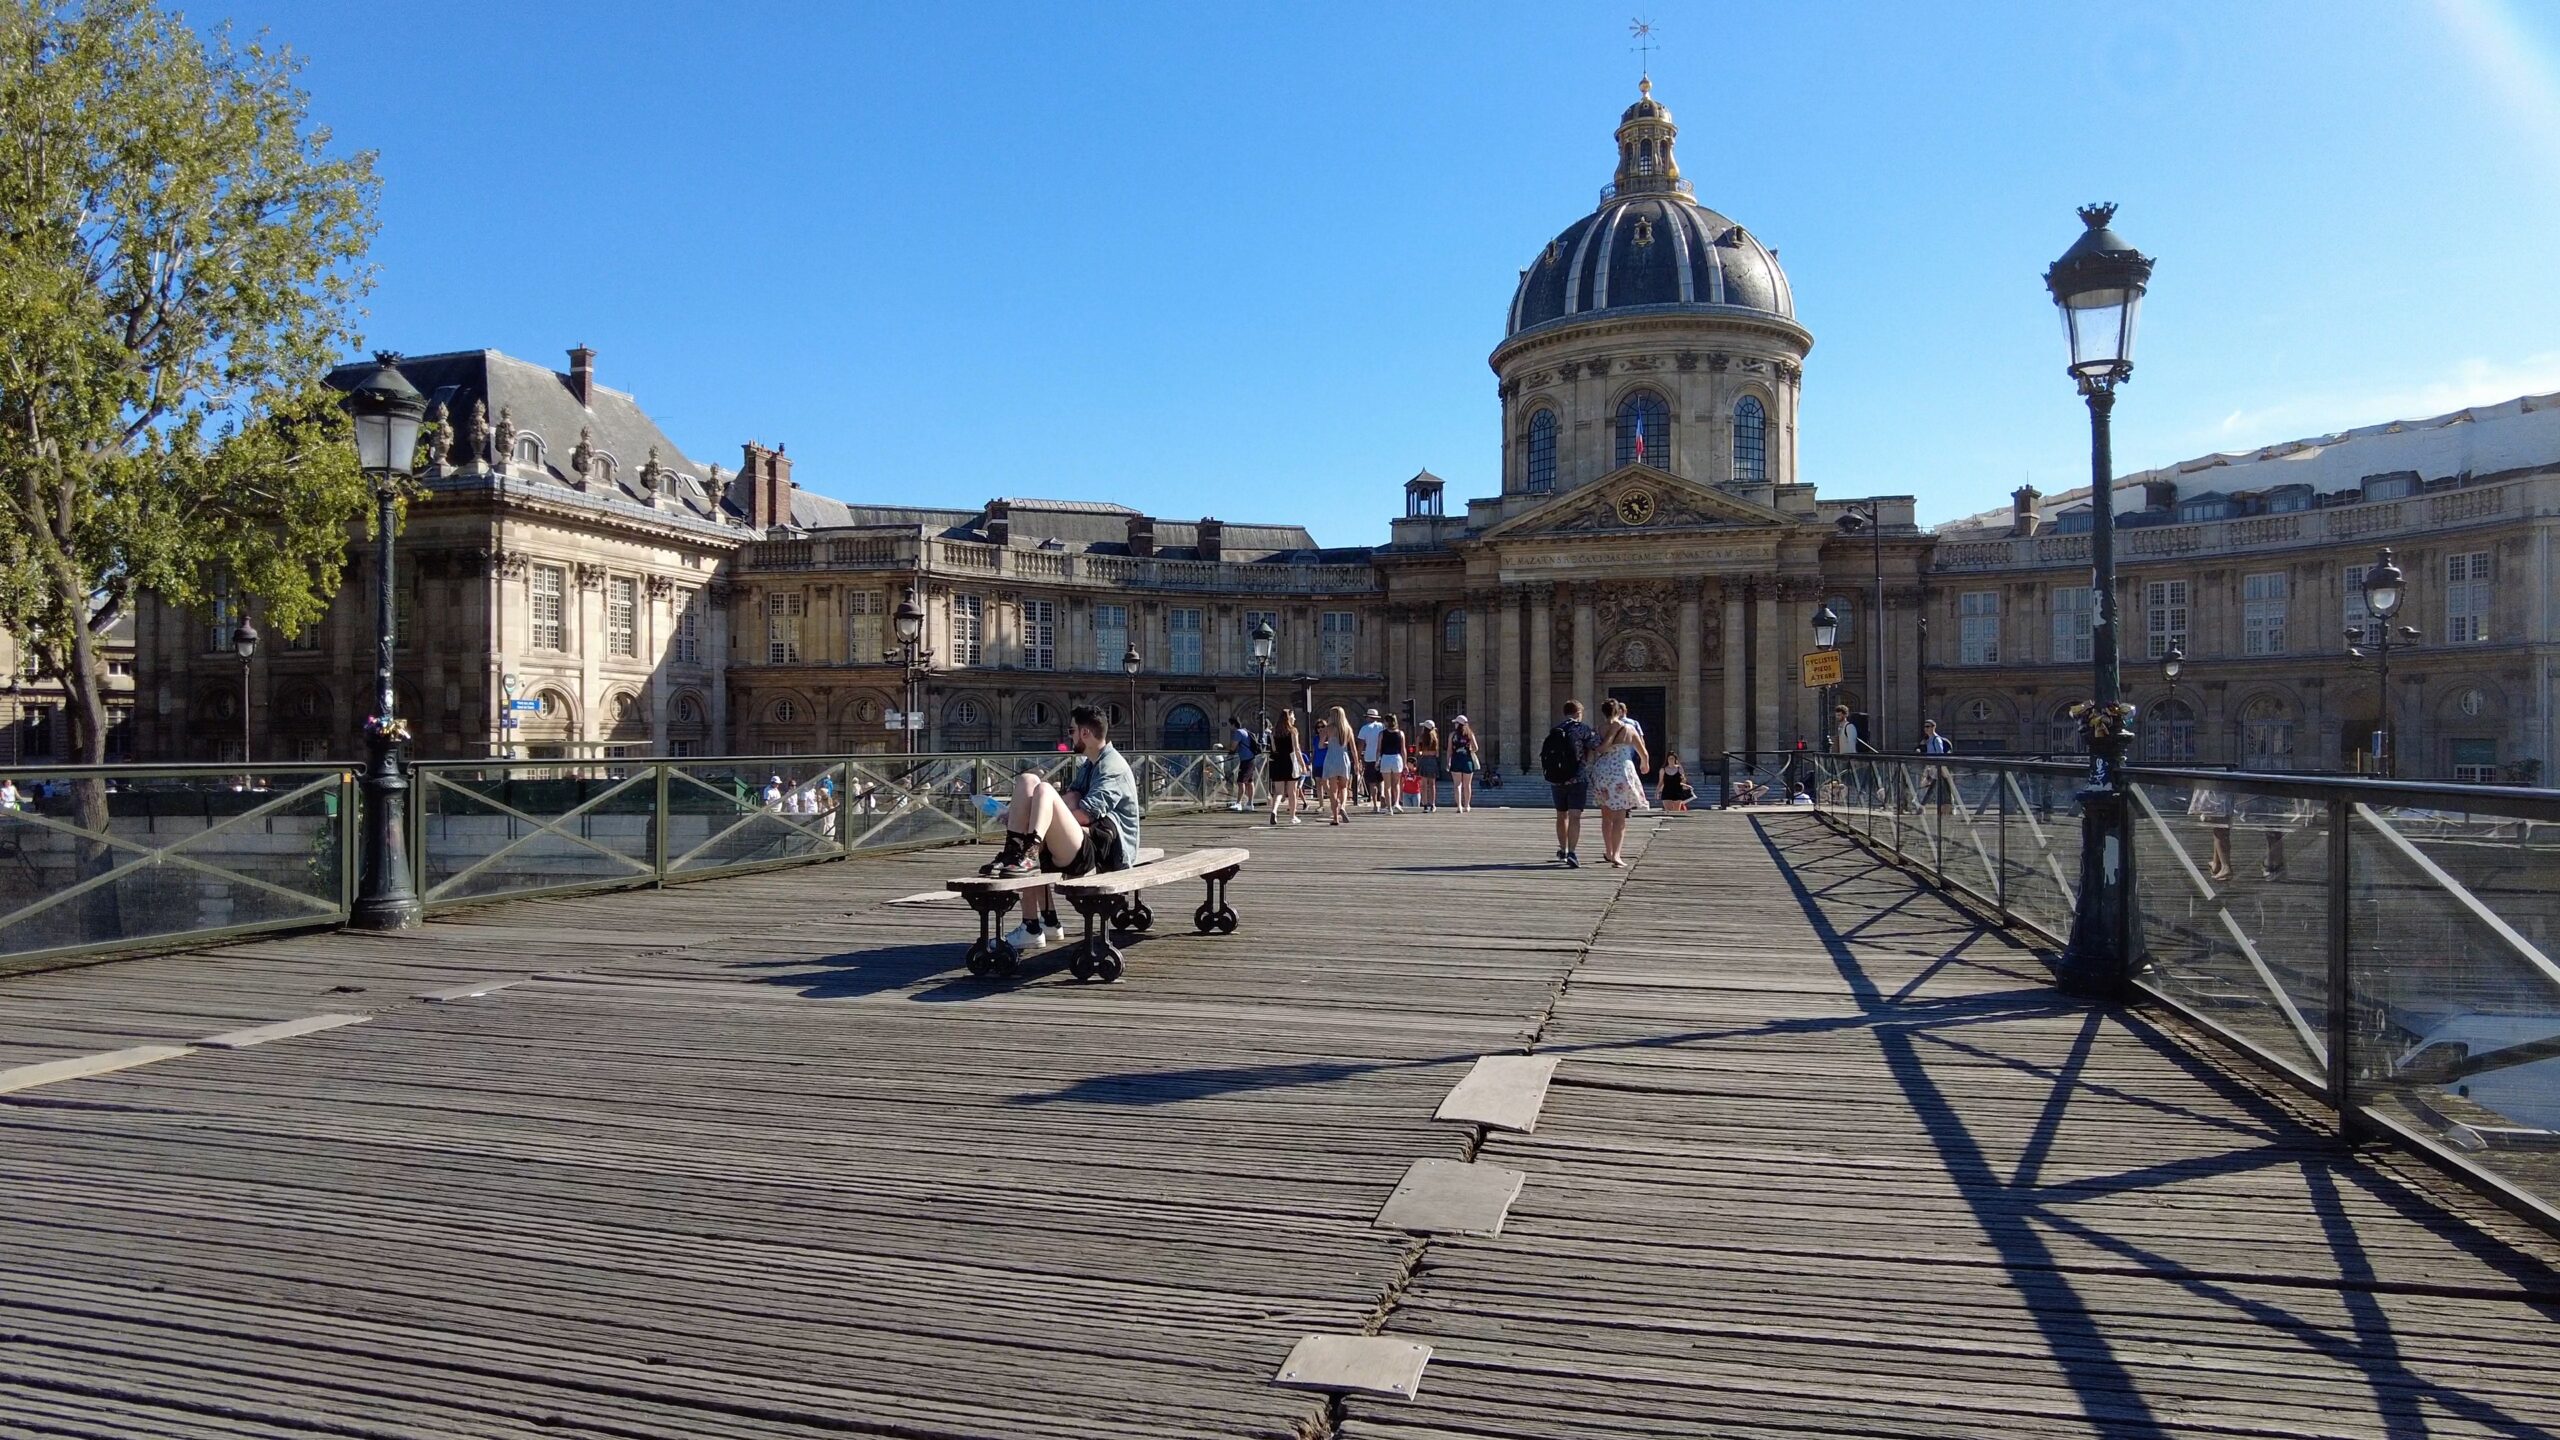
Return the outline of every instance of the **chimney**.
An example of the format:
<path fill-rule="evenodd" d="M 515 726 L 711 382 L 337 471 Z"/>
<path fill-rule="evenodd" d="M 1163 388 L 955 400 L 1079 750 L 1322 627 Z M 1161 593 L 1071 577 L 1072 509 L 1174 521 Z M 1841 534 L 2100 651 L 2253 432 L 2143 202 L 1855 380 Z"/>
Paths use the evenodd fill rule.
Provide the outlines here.
<path fill-rule="evenodd" d="M 570 389 L 582 407 L 590 406 L 594 375 L 595 351 L 582 344 L 569 350 L 570 370 Z"/>
<path fill-rule="evenodd" d="M 1152 557 L 1155 553 L 1155 532 L 1153 518 L 1141 515 L 1133 515 L 1127 519 L 1127 549 L 1130 556 L 1142 558 Z"/>
<path fill-rule="evenodd" d="M 1223 559 L 1223 523 L 1215 518 L 1205 517 L 1199 521 L 1197 544 L 1199 559 L 1210 561 L 1217 561 Z"/>
<path fill-rule="evenodd" d="M 751 528 L 764 529 L 787 522 L 790 517 L 790 463 L 780 448 L 768 449 L 751 440 L 744 445 L 739 482 L 747 523 Z"/>
<path fill-rule="evenodd" d="M 2036 534 L 2042 522 L 2037 507 L 2042 495 L 2031 485 L 2022 485 L 2013 494 L 2012 537 L 2030 537 Z"/>
<path fill-rule="evenodd" d="M 768 503 L 769 524 L 788 524 L 792 522 L 794 508 L 792 502 L 796 487 L 792 479 L 792 466 L 787 454 L 787 444 L 777 446 L 768 458 L 767 474 L 770 485 Z"/>
<path fill-rule="evenodd" d="M 2177 482 L 2166 480 L 2153 480 L 2143 482 L 2146 510 L 2164 510 L 2173 507 L 2177 502 L 2178 490 Z"/>
<path fill-rule="evenodd" d="M 988 544 L 1005 546 L 1010 544 L 1010 502 L 1003 499 L 993 499 L 986 503 L 983 529 Z"/>

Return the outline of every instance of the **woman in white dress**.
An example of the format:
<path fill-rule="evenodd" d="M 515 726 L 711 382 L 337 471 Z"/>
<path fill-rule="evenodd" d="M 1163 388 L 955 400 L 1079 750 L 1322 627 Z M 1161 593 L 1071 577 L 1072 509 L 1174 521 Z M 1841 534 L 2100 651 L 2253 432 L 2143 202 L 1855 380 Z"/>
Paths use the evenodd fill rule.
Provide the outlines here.
<path fill-rule="evenodd" d="M 1625 704 L 1613 698 L 1603 704 L 1604 725 L 1598 748 L 1590 763 L 1591 803 L 1602 811 L 1602 833 L 1605 860 L 1614 868 L 1626 868 L 1621 852 L 1629 815 L 1648 804 L 1640 777 L 1648 759 L 1641 728 L 1628 717 Z"/>

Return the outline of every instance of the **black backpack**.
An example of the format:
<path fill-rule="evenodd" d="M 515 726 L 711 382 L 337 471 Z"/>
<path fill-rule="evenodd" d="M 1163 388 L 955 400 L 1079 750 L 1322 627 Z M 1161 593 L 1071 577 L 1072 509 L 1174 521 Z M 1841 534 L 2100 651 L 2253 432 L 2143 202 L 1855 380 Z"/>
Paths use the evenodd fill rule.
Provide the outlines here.
<path fill-rule="evenodd" d="M 1580 776 L 1582 765 L 1580 749 L 1574 737 L 1562 723 L 1550 730 L 1541 747 L 1540 762 L 1547 782 L 1556 785 L 1570 784 Z"/>

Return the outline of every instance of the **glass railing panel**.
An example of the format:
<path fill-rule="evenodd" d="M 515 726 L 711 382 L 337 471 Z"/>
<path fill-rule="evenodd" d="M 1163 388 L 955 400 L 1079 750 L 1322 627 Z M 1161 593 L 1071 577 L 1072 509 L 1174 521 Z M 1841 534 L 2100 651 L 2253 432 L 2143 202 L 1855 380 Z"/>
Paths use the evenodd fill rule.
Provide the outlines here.
<path fill-rule="evenodd" d="M 2144 944 L 2134 972 L 2137 982 L 2222 1027 L 2307 1083 L 2324 1085 L 2330 996 L 2328 952 L 2329 843 L 2326 805 L 2239 779 L 2189 780 L 2164 778 L 2141 779 L 2131 786 L 2136 888 Z"/>
<path fill-rule="evenodd" d="M 2351 1091 L 2358 1105 L 2447 1147 L 2463 1159 L 2550 1205 L 2560 1205 L 2560 969 L 2552 950 L 2560 940 L 2560 826 L 2476 811 L 2357 803 L 2349 809 L 2348 964 Z"/>
<path fill-rule="evenodd" d="M 603 885 L 648 883 L 656 877 L 657 775 L 656 762 L 595 759 L 557 762 L 504 762 L 420 766 L 413 771 L 421 897 L 429 907 Z"/>
<path fill-rule="evenodd" d="M 1923 803 L 1935 811 L 1942 879 L 1973 894 L 1981 900 L 1996 902 L 1999 894 L 1999 863 L 2001 783 L 1998 770 L 1957 761 L 1922 763 L 1920 789 Z"/>
<path fill-rule="evenodd" d="M 728 761 L 668 761 L 665 872 L 669 879 L 739 868 L 831 858 L 844 852 L 843 827 L 849 818 L 845 798 L 860 788 L 847 782 L 850 761 L 798 756 Z M 974 795 L 975 768 L 964 760 L 955 767 Z"/>
<path fill-rule="evenodd" d="M 339 922 L 346 914 L 349 821 L 347 775 L 339 767 L 237 767 L 221 773 L 196 767 L 162 770 L 12 771 L 25 797 L 16 809 L 0 810 L 0 962 L 134 947 L 160 940 Z"/>
<path fill-rule="evenodd" d="M 2002 880 L 2008 914 L 2057 939 L 2068 936 L 2076 900 L 2081 846 L 2081 822 L 2077 798 L 2080 779 L 2060 773 L 2026 769 L 2002 771 L 2001 782 L 2008 789 L 2008 802 L 1999 815 Z"/>

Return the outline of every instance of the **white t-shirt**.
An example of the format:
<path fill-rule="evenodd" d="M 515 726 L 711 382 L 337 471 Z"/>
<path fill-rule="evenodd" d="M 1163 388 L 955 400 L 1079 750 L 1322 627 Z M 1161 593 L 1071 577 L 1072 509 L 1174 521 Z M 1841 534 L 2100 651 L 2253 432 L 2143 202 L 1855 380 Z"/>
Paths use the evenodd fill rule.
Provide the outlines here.
<path fill-rule="evenodd" d="M 1356 731 L 1365 762 L 1374 763 L 1379 759 L 1380 743 L 1386 727 L 1381 721 L 1371 720 Z"/>
<path fill-rule="evenodd" d="M 1859 753 L 1859 740 L 1857 728 L 1853 722 L 1842 722 L 1835 728 L 1834 749 L 1835 753 L 1844 755 Z"/>
<path fill-rule="evenodd" d="M 1790 797 L 1788 804 L 1793 805 L 1811 805 L 1815 802 L 1809 793 L 1799 791 Z"/>

